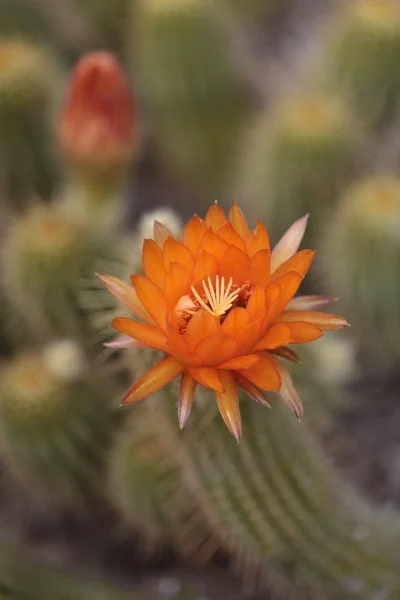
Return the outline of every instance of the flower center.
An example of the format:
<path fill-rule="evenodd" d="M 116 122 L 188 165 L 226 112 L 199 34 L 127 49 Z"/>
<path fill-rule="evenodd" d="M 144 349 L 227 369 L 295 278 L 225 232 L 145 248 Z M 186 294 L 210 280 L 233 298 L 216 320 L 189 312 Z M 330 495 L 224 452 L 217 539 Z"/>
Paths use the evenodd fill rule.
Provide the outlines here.
<path fill-rule="evenodd" d="M 203 279 L 202 284 L 206 300 L 204 300 L 193 286 L 191 287 L 191 291 L 202 308 L 206 310 L 211 314 L 218 317 L 224 315 L 232 306 L 234 302 L 238 297 L 240 292 L 240 288 L 233 291 L 231 291 L 233 283 L 233 277 L 230 278 L 227 284 L 225 284 L 225 277 L 220 278 L 218 274 L 216 277 L 215 286 L 213 284 L 210 277 L 207 278 L 207 283 Z"/>

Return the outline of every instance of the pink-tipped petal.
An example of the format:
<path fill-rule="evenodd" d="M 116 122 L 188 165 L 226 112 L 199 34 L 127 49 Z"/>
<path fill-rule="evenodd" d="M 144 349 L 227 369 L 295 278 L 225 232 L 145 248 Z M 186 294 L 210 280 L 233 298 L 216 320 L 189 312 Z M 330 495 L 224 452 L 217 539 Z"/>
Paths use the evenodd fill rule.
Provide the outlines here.
<path fill-rule="evenodd" d="M 288 259 L 295 254 L 300 246 L 302 240 L 308 223 L 309 215 L 306 215 L 299 219 L 291 225 L 291 226 L 276 245 L 271 254 L 271 274 Z"/>
<path fill-rule="evenodd" d="M 170 230 L 162 223 L 156 220 L 154 222 L 154 239 L 157 245 L 162 249 L 163 249 L 164 244 L 169 237 L 174 237 Z"/>
<path fill-rule="evenodd" d="M 215 394 L 219 410 L 224 421 L 230 431 L 238 442 L 240 441 L 242 434 L 242 427 L 237 386 L 234 375 L 228 371 L 221 371 L 221 380 L 225 390 L 224 392 L 215 392 Z"/>
<path fill-rule="evenodd" d="M 197 385 L 196 381 L 187 370 L 182 375 L 181 380 L 179 401 L 178 410 L 178 419 L 180 428 L 183 429 L 189 417 L 193 403 L 195 390 Z"/>
<path fill-rule="evenodd" d="M 291 409 L 295 415 L 299 420 L 303 417 L 303 406 L 300 398 L 293 384 L 292 378 L 286 368 L 282 365 L 280 361 L 273 356 L 271 358 L 275 365 L 278 371 L 281 378 L 281 387 L 279 393 L 284 401 Z"/>
<path fill-rule="evenodd" d="M 274 354 L 292 362 L 296 363 L 300 363 L 301 362 L 299 357 L 295 351 L 290 348 L 286 347 L 282 347 L 274 349 L 271 352 Z"/>
<path fill-rule="evenodd" d="M 256 386 L 248 380 L 239 374 L 235 374 L 235 378 L 237 383 L 250 398 L 259 404 L 271 408 L 270 404 L 269 404 L 263 391 Z"/>
<path fill-rule="evenodd" d="M 165 356 L 139 379 L 133 384 L 126 394 L 120 405 L 129 405 L 136 402 L 157 391 L 172 381 L 185 370 L 185 366 L 172 356 Z"/>
<path fill-rule="evenodd" d="M 318 295 L 307 295 L 305 296 L 298 296 L 292 299 L 288 304 L 285 311 L 308 311 L 317 310 L 324 307 L 336 302 L 338 299 L 334 297 L 329 297 Z"/>
<path fill-rule="evenodd" d="M 122 335 L 109 342 L 102 344 L 106 347 L 114 349 L 121 349 L 142 348 L 146 348 L 147 345 L 134 339 L 127 335 Z"/>
<path fill-rule="evenodd" d="M 139 299 L 135 289 L 129 284 L 111 275 L 103 275 L 97 274 L 99 278 L 111 293 L 123 304 L 138 318 L 150 324 L 154 324 L 154 321 Z"/>
<path fill-rule="evenodd" d="M 348 327 L 349 323 L 343 318 L 337 315 L 314 311 L 286 311 L 278 318 L 278 322 L 282 323 L 291 324 L 302 322 L 314 325 L 323 330 L 336 330 L 344 327 Z"/>

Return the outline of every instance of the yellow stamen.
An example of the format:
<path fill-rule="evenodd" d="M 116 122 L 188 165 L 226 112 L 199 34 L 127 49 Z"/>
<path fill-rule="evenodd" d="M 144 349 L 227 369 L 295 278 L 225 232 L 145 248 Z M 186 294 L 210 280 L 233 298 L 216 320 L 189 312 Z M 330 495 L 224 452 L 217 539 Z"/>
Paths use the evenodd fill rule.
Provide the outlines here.
<path fill-rule="evenodd" d="M 237 298 L 240 290 L 230 292 L 233 284 L 233 278 L 231 277 L 226 287 L 225 286 L 225 279 L 223 276 L 220 281 L 219 275 L 217 275 L 216 278 L 215 288 L 209 276 L 207 280 L 208 286 L 203 279 L 202 284 L 207 302 L 202 298 L 193 286 L 191 288 L 193 294 L 201 306 L 211 314 L 215 316 L 220 316 L 224 314 L 232 307 L 233 303 Z"/>

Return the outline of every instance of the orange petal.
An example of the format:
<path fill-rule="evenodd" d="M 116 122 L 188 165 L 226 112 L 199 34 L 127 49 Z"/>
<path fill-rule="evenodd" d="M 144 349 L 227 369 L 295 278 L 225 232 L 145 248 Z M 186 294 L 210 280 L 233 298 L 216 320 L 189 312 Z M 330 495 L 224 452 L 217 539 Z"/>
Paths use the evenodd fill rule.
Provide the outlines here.
<path fill-rule="evenodd" d="M 223 322 L 221 326 L 221 330 L 224 334 L 234 338 L 239 339 L 243 332 L 248 326 L 250 320 L 250 316 L 247 310 L 241 307 L 237 307 L 229 311 L 227 316 Z"/>
<path fill-rule="evenodd" d="M 218 368 L 222 369 L 231 370 L 248 369 L 255 365 L 259 360 L 259 355 L 252 354 L 254 355 L 248 355 L 242 356 L 235 358 L 233 358 L 221 364 Z"/>
<path fill-rule="evenodd" d="M 218 236 L 228 244 L 235 246 L 247 254 L 246 246 L 244 241 L 240 235 L 235 229 L 231 223 L 228 223 L 222 227 L 218 231 Z"/>
<path fill-rule="evenodd" d="M 182 375 L 181 380 L 179 400 L 178 411 L 178 419 L 180 428 L 183 429 L 187 421 L 190 414 L 194 398 L 195 388 L 196 390 L 197 382 L 193 378 L 187 370 Z"/>
<path fill-rule="evenodd" d="M 291 337 L 290 344 L 299 344 L 311 342 L 316 340 L 323 336 L 323 332 L 321 328 L 314 324 L 309 323 L 305 322 L 294 322 L 290 323 L 285 324 L 290 327 L 291 333 Z"/>
<path fill-rule="evenodd" d="M 236 381 L 234 375 L 228 371 L 221 371 L 221 380 L 224 386 L 225 390 L 224 392 L 215 392 L 217 402 L 222 418 L 230 431 L 238 442 L 240 441 L 242 433 L 242 428 L 240 411 L 239 406 L 239 400 Z"/>
<path fill-rule="evenodd" d="M 316 252 L 312 250 L 304 250 L 297 253 L 289 259 L 282 264 L 271 276 L 271 282 L 273 282 L 283 275 L 290 272 L 294 272 L 299 273 L 303 278 L 310 267 Z"/>
<path fill-rule="evenodd" d="M 193 255 L 189 249 L 183 244 L 179 242 L 173 238 L 169 237 L 166 241 L 163 248 L 163 252 L 164 262 L 165 269 L 168 269 L 171 263 L 176 262 L 181 263 L 186 269 L 190 273 L 192 272 L 194 265 L 194 259 Z"/>
<path fill-rule="evenodd" d="M 251 321 L 255 321 L 260 319 L 264 317 L 266 312 L 266 299 L 265 294 L 263 288 L 259 286 L 255 286 L 252 291 L 250 298 L 247 305 L 247 311 L 249 315 Z"/>
<path fill-rule="evenodd" d="M 162 249 L 165 243 L 168 238 L 174 238 L 174 237 L 170 230 L 162 223 L 156 220 L 154 222 L 154 238 L 157 245 Z"/>
<path fill-rule="evenodd" d="M 286 347 L 280 347 L 282 348 L 278 348 L 271 350 L 272 353 L 288 360 L 295 363 L 299 363 L 300 362 L 300 358 L 298 356 L 295 351 L 290 348 Z"/>
<path fill-rule="evenodd" d="M 224 225 L 228 222 L 224 211 L 216 201 L 210 208 L 207 213 L 205 219 L 206 226 L 212 228 L 216 232 Z"/>
<path fill-rule="evenodd" d="M 202 358 L 204 365 L 213 367 L 219 365 L 223 362 L 227 361 L 238 353 L 238 345 L 236 341 L 230 338 L 225 337 L 222 333 L 218 332 L 205 338 L 193 349 L 193 354 Z"/>
<path fill-rule="evenodd" d="M 135 290 L 132 286 L 115 277 L 108 275 L 98 275 L 98 276 L 112 294 L 130 310 L 135 316 L 148 323 L 153 324 L 154 321 L 139 299 Z"/>
<path fill-rule="evenodd" d="M 178 376 L 185 370 L 185 366 L 174 357 L 166 356 L 149 370 L 149 371 L 133 384 L 125 396 L 121 404 L 126 405 L 132 404 L 157 391 L 169 383 Z"/>
<path fill-rule="evenodd" d="M 201 309 L 195 313 L 188 323 L 184 336 L 190 348 L 193 349 L 205 338 L 219 331 L 220 325 L 220 318 L 213 315 L 204 309 Z"/>
<path fill-rule="evenodd" d="M 234 202 L 231 207 L 229 211 L 229 220 L 235 229 L 244 240 L 246 239 L 249 234 L 249 228 L 246 220 L 241 210 L 236 202 Z"/>
<path fill-rule="evenodd" d="M 299 419 L 301 419 L 303 415 L 303 406 L 300 398 L 297 392 L 294 387 L 292 379 L 290 375 L 286 369 L 279 360 L 273 356 L 271 357 L 279 373 L 282 382 L 281 387 L 279 393 L 284 401 L 291 409 L 297 417 Z"/>
<path fill-rule="evenodd" d="M 251 232 L 246 240 L 246 244 L 247 250 L 250 256 L 252 256 L 260 250 L 266 249 L 270 251 L 270 244 L 268 234 L 263 224 L 257 219 L 255 231 Z"/>
<path fill-rule="evenodd" d="M 260 250 L 253 255 L 251 259 L 250 282 L 254 285 L 258 285 L 264 288 L 269 284 L 270 278 L 270 255 L 269 250 L 265 249 L 264 250 Z"/>
<path fill-rule="evenodd" d="M 331 314 L 314 311 L 285 311 L 278 319 L 279 322 L 292 323 L 300 321 L 313 324 L 324 330 L 334 330 L 349 326 L 346 320 L 341 317 Z"/>
<path fill-rule="evenodd" d="M 240 286 L 248 279 L 250 271 L 250 259 L 245 253 L 235 246 L 231 245 L 226 251 L 219 264 L 219 272 L 220 276 L 224 276 L 226 281 L 233 277 L 234 284 Z"/>
<path fill-rule="evenodd" d="M 303 278 L 299 273 L 294 272 L 290 272 L 283 275 L 272 284 L 272 293 L 267 287 L 266 294 L 266 298 L 269 298 L 267 309 L 265 327 L 270 323 L 274 322 L 284 310 L 290 300 L 297 291 Z M 278 287 L 279 293 L 275 294 Z M 272 301 L 274 297 L 276 298 L 274 302 Z"/>
<path fill-rule="evenodd" d="M 227 242 L 226 242 L 220 237 L 210 228 L 209 228 L 204 235 L 201 245 L 201 248 L 205 250 L 210 254 L 215 257 L 218 263 L 222 258 L 229 246 Z"/>
<path fill-rule="evenodd" d="M 260 355 L 260 359 L 256 365 L 246 370 L 239 370 L 239 373 L 259 388 L 266 391 L 279 391 L 281 386 L 281 380 L 277 368 L 269 355 Z"/>
<path fill-rule="evenodd" d="M 166 274 L 165 285 L 165 289 L 164 291 L 167 302 L 168 309 L 171 310 L 175 307 L 179 299 L 190 293 L 190 275 L 184 266 L 179 263 L 175 262 L 171 263 Z"/>
<path fill-rule="evenodd" d="M 182 238 L 183 243 L 187 246 L 194 256 L 195 256 L 202 240 L 206 230 L 206 226 L 204 221 L 199 216 L 195 215 L 184 228 Z"/>
<path fill-rule="evenodd" d="M 277 268 L 281 266 L 284 262 L 293 256 L 297 252 L 302 240 L 307 226 L 309 215 L 307 215 L 294 222 L 273 249 L 271 255 L 271 273 L 274 273 Z"/>
<path fill-rule="evenodd" d="M 142 275 L 133 275 L 131 278 L 133 284 L 136 290 L 139 299 L 157 324 L 165 331 L 166 325 L 167 306 L 165 296 L 157 285 L 147 277 Z"/>
<path fill-rule="evenodd" d="M 174 327 L 169 324 L 167 326 L 167 332 L 168 346 L 170 350 L 173 354 L 179 354 L 184 355 L 189 353 L 189 347 L 184 335 L 180 334 Z"/>
<path fill-rule="evenodd" d="M 283 324 L 279 323 L 272 326 L 267 332 L 259 341 L 255 346 L 253 350 L 269 350 L 281 347 L 291 343 L 291 338 L 292 336 L 290 326 Z"/>
<path fill-rule="evenodd" d="M 206 251 L 204 250 L 200 252 L 199 258 L 195 262 L 195 264 L 192 276 L 191 284 L 195 287 L 199 286 L 200 294 L 203 291 L 201 286 L 201 282 L 209 276 L 213 281 L 218 271 L 218 264 L 215 257 Z"/>
<path fill-rule="evenodd" d="M 221 381 L 220 377 L 220 373 L 217 369 L 205 367 L 201 367 L 199 368 L 189 368 L 189 372 L 196 381 L 205 387 L 222 393 L 225 389 Z"/>
<path fill-rule="evenodd" d="M 165 271 L 162 251 L 155 241 L 150 239 L 144 240 L 142 256 L 144 274 L 150 279 L 162 290 L 164 289 L 165 279 Z"/>
<path fill-rule="evenodd" d="M 118 317 L 112 321 L 111 326 L 120 332 L 125 334 L 149 347 L 156 348 L 165 352 L 168 352 L 167 340 L 166 337 L 158 327 L 140 323 L 131 319 L 123 317 Z"/>
<path fill-rule="evenodd" d="M 315 310 L 324 307 L 337 301 L 337 298 L 317 295 L 309 295 L 305 296 L 299 296 L 291 300 L 287 306 L 287 310 L 306 311 L 311 310 Z"/>
<path fill-rule="evenodd" d="M 235 372 L 235 378 L 238 384 L 252 400 L 264 406 L 271 408 L 265 396 L 264 392 L 248 380 L 239 374 Z"/>

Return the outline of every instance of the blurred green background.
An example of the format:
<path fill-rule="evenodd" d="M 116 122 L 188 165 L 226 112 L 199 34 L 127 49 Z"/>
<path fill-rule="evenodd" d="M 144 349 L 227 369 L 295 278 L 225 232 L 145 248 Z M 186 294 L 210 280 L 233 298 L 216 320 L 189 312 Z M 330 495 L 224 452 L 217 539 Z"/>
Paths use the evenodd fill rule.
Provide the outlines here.
<path fill-rule="evenodd" d="M 18 600 L 214 600 L 225 599 L 400 600 L 400 0 L 0 0 L 0 597 Z M 141 269 L 141 246 L 157 219 L 179 237 L 182 224 L 196 212 L 202 216 L 216 198 L 226 208 L 236 199 L 251 223 L 261 218 L 275 243 L 296 218 L 311 213 L 304 246 L 319 249 L 304 291 L 340 297 L 335 310 L 353 324 L 349 331 L 328 335 L 301 354 L 304 361 L 291 372 L 306 408 L 302 426 L 277 402 L 271 412 L 243 401 L 244 439 L 239 447 L 222 425 L 215 406 L 203 392 L 183 433 L 178 430 L 174 385 L 132 409 L 117 408 L 124 390 L 155 358 L 148 350 L 113 350 L 109 322 L 123 311 L 98 282 L 95 272 L 111 273 L 125 279 Z"/>

